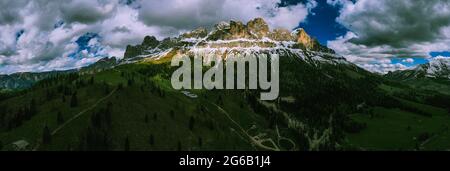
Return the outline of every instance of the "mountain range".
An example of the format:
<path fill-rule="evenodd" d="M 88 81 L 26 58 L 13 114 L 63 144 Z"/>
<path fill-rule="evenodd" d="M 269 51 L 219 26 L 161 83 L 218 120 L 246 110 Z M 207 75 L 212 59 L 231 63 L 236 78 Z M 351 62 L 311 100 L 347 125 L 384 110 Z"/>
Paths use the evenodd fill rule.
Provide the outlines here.
<path fill-rule="evenodd" d="M 450 105 L 450 96 L 440 87 L 423 88 L 410 83 L 431 81 L 444 87 L 448 76 L 448 64 L 443 60 L 431 62 L 414 70 L 393 72 L 383 76 L 369 72 L 355 65 L 309 36 L 302 28 L 292 31 L 284 29 L 271 29 L 263 19 L 257 18 L 245 23 L 238 21 L 220 22 L 210 30 L 200 28 L 175 37 L 158 40 L 152 36 L 146 36 L 141 44 L 127 46 L 123 59 L 104 59 L 92 65 L 76 70 L 43 73 L 37 77 L 31 73 L 2 76 L 5 88 L 23 88 L 0 93 L 0 138 L 5 150 L 14 150 L 13 143 L 22 140 L 29 143 L 27 150 L 256 150 L 290 151 L 319 150 L 444 150 L 450 148 L 447 142 Z M 194 57 L 200 54 L 206 58 L 226 57 L 232 54 L 278 54 L 280 58 L 280 97 L 272 101 L 260 101 L 259 96 L 260 90 L 174 90 L 170 84 L 170 76 L 176 68 L 170 66 L 171 59 L 180 55 Z"/>

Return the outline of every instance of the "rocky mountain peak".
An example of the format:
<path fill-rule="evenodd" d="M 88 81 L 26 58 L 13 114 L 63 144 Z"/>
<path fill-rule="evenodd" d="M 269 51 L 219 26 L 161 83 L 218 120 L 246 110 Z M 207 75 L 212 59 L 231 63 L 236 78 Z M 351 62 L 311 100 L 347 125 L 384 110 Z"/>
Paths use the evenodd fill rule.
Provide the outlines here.
<path fill-rule="evenodd" d="M 385 75 L 388 78 L 399 80 L 407 80 L 425 78 L 450 79 L 450 57 L 435 57 L 430 59 L 429 58 L 429 62 L 424 64 L 419 65 L 416 67 L 411 69 L 405 70 L 401 70 L 390 72 Z"/>
<path fill-rule="evenodd" d="M 302 28 L 295 30 L 294 33 L 295 34 L 297 38 L 296 39 L 297 43 L 301 43 L 302 44 L 308 49 L 313 49 L 316 45 L 316 44 L 315 40 L 310 37 L 303 28 Z"/>
<path fill-rule="evenodd" d="M 449 78 L 450 80 L 450 58 L 448 57 L 434 57 L 436 58 L 431 59 L 429 63 L 421 66 L 420 69 L 426 72 L 426 76 L 428 77 L 445 78 Z"/>
<path fill-rule="evenodd" d="M 206 29 L 201 27 L 202 28 L 198 28 L 192 31 L 185 33 L 180 36 L 182 38 L 202 38 L 206 37 L 208 33 Z"/>
<path fill-rule="evenodd" d="M 249 21 L 245 24 L 239 21 L 221 22 L 215 25 L 215 27 L 210 33 L 204 28 L 199 28 L 189 32 L 180 35 L 179 37 L 169 38 L 159 41 L 154 36 L 147 36 L 141 45 L 132 46 L 128 46 L 123 58 L 138 57 L 142 58 L 165 52 L 174 48 L 180 48 L 184 49 L 195 48 L 210 48 L 221 49 L 225 48 L 236 49 L 256 49 L 260 48 L 269 49 L 279 49 L 281 48 L 296 49 L 329 53 L 334 54 L 332 50 L 322 45 L 308 35 L 303 29 L 299 29 L 292 32 L 286 29 L 275 29 L 271 31 L 268 24 L 261 18 L 256 18 Z"/>
<path fill-rule="evenodd" d="M 227 38 L 230 39 L 247 38 L 249 37 L 249 36 L 247 28 L 242 22 L 238 21 L 230 21 L 230 27 L 229 34 L 230 32 L 230 37 Z"/>
<path fill-rule="evenodd" d="M 218 30 L 223 30 L 231 28 L 230 27 L 230 23 L 225 21 L 223 21 L 219 22 L 219 23 L 215 25 L 215 29 Z"/>
<path fill-rule="evenodd" d="M 247 24 L 248 29 L 250 33 L 254 35 L 258 38 L 262 38 L 267 36 L 270 31 L 269 28 L 268 24 L 261 18 L 256 18 L 254 19 L 249 21 Z"/>
<path fill-rule="evenodd" d="M 270 33 L 269 38 L 273 39 L 271 40 L 280 41 L 294 41 L 295 39 L 295 37 L 290 34 L 292 33 L 288 30 L 283 28 L 277 28 L 279 29 L 275 29 Z"/>
<path fill-rule="evenodd" d="M 156 47 L 160 42 L 155 38 L 157 37 L 151 36 L 146 36 L 143 41 L 142 44 L 143 47 L 147 47 L 152 48 Z"/>

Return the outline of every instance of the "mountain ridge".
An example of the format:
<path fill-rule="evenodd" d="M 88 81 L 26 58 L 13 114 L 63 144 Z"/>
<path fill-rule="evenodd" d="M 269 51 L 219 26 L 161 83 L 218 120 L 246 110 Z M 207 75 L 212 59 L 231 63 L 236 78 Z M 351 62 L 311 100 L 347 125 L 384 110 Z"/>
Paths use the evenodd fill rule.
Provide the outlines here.
<path fill-rule="evenodd" d="M 316 40 L 312 38 L 302 29 L 297 29 L 291 32 L 285 29 L 275 29 L 271 31 L 266 22 L 261 18 L 256 18 L 245 24 L 239 21 L 220 22 L 209 32 L 203 28 L 199 28 L 192 31 L 181 34 L 179 37 L 168 38 L 158 41 L 155 37 L 151 36 L 146 37 L 149 41 L 144 40 L 142 44 L 133 46 L 129 45 L 126 50 L 124 58 L 126 60 L 135 57 L 149 57 L 163 52 L 167 53 L 167 50 L 174 47 L 207 48 L 227 48 L 236 50 L 254 47 L 267 48 L 276 48 L 280 46 L 285 48 L 298 49 L 306 51 L 321 52 L 335 55 L 334 51 L 322 45 Z"/>
<path fill-rule="evenodd" d="M 115 150 L 190 150 L 273 150 L 277 151 L 334 150 L 392 150 L 448 149 L 449 145 L 444 136 L 431 139 L 429 135 L 440 135 L 450 120 L 447 111 L 450 97 L 433 92 L 414 88 L 401 82 L 389 80 L 359 67 L 333 52 L 318 45 L 301 28 L 292 32 L 277 28 L 270 33 L 263 21 L 253 20 L 247 25 L 235 21 L 216 24 L 216 29 L 210 32 L 200 28 L 173 38 L 167 38 L 160 41 L 147 35 L 139 46 L 129 46 L 128 57 L 120 61 L 108 59 L 100 61 L 86 69 L 40 81 L 27 90 L 0 93 L 0 138 L 5 144 L 5 150 L 14 150 L 13 146 L 7 145 L 22 140 L 27 141 L 35 150 Z M 230 54 L 279 54 L 279 95 L 277 99 L 263 102 L 258 95 L 265 90 L 259 89 L 208 90 L 202 89 L 176 90 L 171 85 L 171 74 L 178 68 L 171 66 L 170 59 L 177 55 L 216 57 L 226 58 Z M 45 132 L 59 132 L 46 137 Z M 422 145 L 429 141 L 434 145 Z"/>
<path fill-rule="evenodd" d="M 448 57 L 435 57 L 430 59 L 428 63 L 422 64 L 412 69 L 407 70 L 397 71 L 390 72 L 385 75 L 385 77 L 393 79 L 403 80 L 418 79 L 428 78 L 441 79 L 446 79 L 450 80 L 450 58 Z"/>
<path fill-rule="evenodd" d="M 312 63 L 323 62 L 327 61 L 332 63 L 341 62 L 346 62 L 345 58 L 336 54 L 333 50 L 328 48 L 309 36 L 304 29 L 300 28 L 293 31 L 281 28 L 271 30 L 266 22 L 261 18 L 256 18 L 249 21 L 245 24 L 239 21 L 220 22 L 214 26 L 214 29 L 208 32 L 205 28 L 199 28 L 182 34 L 177 37 L 169 37 L 160 41 L 153 36 L 145 36 L 141 44 L 135 45 L 127 45 L 123 58 L 119 61 L 114 57 L 110 58 L 106 57 L 93 64 L 81 68 L 59 71 L 52 71 L 37 73 L 32 72 L 25 75 L 33 75 L 34 78 L 20 76 L 24 74 L 15 73 L 8 75 L 0 75 L 0 88 L 17 89 L 30 87 L 33 83 L 51 76 L 55 73 L 67 73 L 76 72 L 80 70 L 87 72 L 93 72 L 96 68 L 100 70 L 123 64 L 140 61 L 144 58 L 158 57 L 160 58 L 165 55 L 180 53 L 180 49 L 188 49 L 193 50 L 209 48 L 224 52 L 224 50 L 246 52 L 252 51 L 256 53 L 278 53 L 283 50 L 286 53 L 291 53 Z M 103 66 L 98 68 L 99 64 Z"/>

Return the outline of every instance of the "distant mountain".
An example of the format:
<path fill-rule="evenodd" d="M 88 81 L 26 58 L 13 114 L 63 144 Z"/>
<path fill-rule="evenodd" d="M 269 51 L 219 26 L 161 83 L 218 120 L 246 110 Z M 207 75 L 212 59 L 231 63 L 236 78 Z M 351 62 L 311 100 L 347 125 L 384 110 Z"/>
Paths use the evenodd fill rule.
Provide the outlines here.
<path fill-rule="evenodd" d="M 0 89 L 22 89 L 31 87 L 35 83 L 44 79 L 54 77 L 58 75 L 77 72 L 81 73 L 81 74 L 98 72 L 102 70 L 110 68 L 118 64 L 117 58 L 113 57 L 111 58 L 105 58 L 101 59 L 95 63 L 88 66 L 77 69 L 66 70 L 62 71 L 35 72 L 35 73 L 32 72 L 16 73 L 8 75 L 0 75 Z"/>
<path fill-rule="evenodd" d="M 159 40 L 151 36 L 146 36 L 140 45 L 128 45 L 123 60 L 105 59 L 85 68 L 39 81 L 31 88 L 24 91 L 0 92 L 0 138 L 4 145 L 4 150 L 13 150 L 12 142 L 29 141 L 30 149 L 41 150 L 175 150 L 242 150 L 287 151 L 322 150 L 418 150 L 449 149 L 446 127 L 450 120 L 447 110 L 449 96 L 411 87 L 403 82 L 389 79 L 369 72 L 349 62 L 312 38 L 302 29 L 291 31 L 284 29 L 270 29 L 263 19 L 257 18 L 245 24 L 238 21 L 220 22 L 210 31 L 200 28 L 175 37 Z M 175 90 L 171 85 L 171 75 L 177 68 L 170 65 L 171 59 L 179 55 L 223 59 L 236 54 L 264 54 L 270 57 L 275 54 L 279 56 L 280 68 L 279 98 L 271 101 L 262 101 L 260 97 L 261 89 L 205 90 Z M 50 139 L 43 133 L 49 132 Z"/>
<path fill-rule="evenodd" d="M 408 70 L 400 71 L 389 72 L 388 74 L 384 75 L 385 78 L 396 81 L 399 81 L 408 85 L 415 88 L 440 92 L 441 93 L 450 95 L 450 58 L 446 57 L 436 57 L 431 59 L 430 59 L 429 63 L 424 64 L 420 65 L 413 69 Z"/>
<path fill-rule="evenodd" d="M 46 78 L 54 76 L 59 74 L 62 73 L 71 72 L 69 71 L 49 71 L 51 72 L 32 73 L 28 72 L 22 73 L 16 73 L 9 75 L 0 75 L 0 88 L 9 89 L 21 89 L 30 87 L 35 83 Z"/>
<path fill-rule="evenodd" d="M 342 62 L 347 63 L 344 58 L 335 54 L 334 51 L 322 45 L 316 40 L 312 38 L 302 29 L 298 29 L 291 32 L 285 29 L 276 29 L 271 31 L 265 21 L 259 17 L 245 24 L 238 21 L 222 22 L 216 25 L 214 29 L 210 32 L 203 28 L 200 28 L 183 34 L 175 38 L 167 38 L 161 41 L 157 40 L 154 36 L 146 36 L 141 44 L 133 46 L 127 45 L 123 60 L 118 60 L 115 58 L 104 58 L 89 66 L 78 69 L 63 71 L 53 71 L 37 73 L 17 73 L 9 75 L 0 75 L 0 88 L 9 89 L 21 89 L 29 87 L 38 81 L 62 73 L 71 73 L 79 70 L 83 73 L 90 72 L 95 72 L 112 67 L 119 64 L 124 64 L 141 60 L 149 57 L 154 59 L 164 54 L 182 53 L 187 52 L 191 54 L 195 51 L 221 51 L 220 53 L 252 52 L 253 53 L 277 53 L 282 52 L 297 56 L 309 62 L 325 62 L 338 63 Z M 225 52 L 223 48 L 230 48 Z"/>
<path fill-rule="evenodd" d="M 431 59 L 430 59 L 429 63 L 424 64 L 420 65 L 413 69 L 409 70 L 399 71 L 390 72 L 385 76 L 392 79 L 404 80 L 413 79 L 429 78 L 442 79 L 450 79 L 450 58 L 446 57 L 436 57 Z"/>
<path fill-rule="evenodd" d="M 150 36 L 145 37 L 144 41 L 139 45 L 134 46 L 128 45 L 124 57 L 124 61 L 137 61 L 141 59 L 147 58 L 146 60 L 162 59 L 169 54 L 182 54 L 193 55 L 200 52 L 205 53 L 213 53 L 217 55 L 221 55 L 241 53 L 288 53 L 311 62 L 325 61 L 332 62 L 342 62 L 347 63 L 344 58 L 335 54 L 334 51 L 320 44 L 317 40 L 313 39 L 302 29 L 298 29 L 292 32 L 285 29 L 276 29 L 271 32 L 265 20 L 259 18 L 249 21 L 246 25 L 238 21 L 222 22 L 216 25 L 213 30 L 209 32 L 205 28 L 200 28 L 183 34 L 178 37 L 169 38 L 159 41 L 154 37 Z"/>

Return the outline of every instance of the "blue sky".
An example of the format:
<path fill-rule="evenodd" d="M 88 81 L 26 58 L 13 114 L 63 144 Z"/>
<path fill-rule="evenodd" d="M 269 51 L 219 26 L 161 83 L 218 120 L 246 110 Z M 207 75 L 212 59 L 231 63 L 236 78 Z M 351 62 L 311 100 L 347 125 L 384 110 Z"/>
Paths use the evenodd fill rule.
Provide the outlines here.
<path fill-rule="evenodd" d="M 337 37 L 345 35 L 348 30 L 340 24 L 336 22 L 336 19 L 339 15 L 339 7 L 327 4 L 326 0 L 317 0 L 318 4 L 316 8 L 312 9 L 312 14 L 309 15 L 305 22 L 302 23 L 298 26 L 304 28 L 307 32 L 309 34 L 318 40 L 322 44 L 326 45 L 328 40 L 335 40 Z"/>
<path fill-rule="evenodd" d="M 423 9 L 438 9 L 449 8 L 450 3 L 442 1 L 424 1 L 418 0 L 411 3 L 407 0 L 390 1 L 386 0 L 375 1 L 363 0 L 356 1 L 340 0 L 317 0 L 317 6 L 313 8 L 304 22 L 300 23 L 299 27 L 304 28 L 311 36 L 316 38 L 322 44 L 327 45 L 345 57 L 350 61 L 362 66 L 371 71 L 385 73 L 392 70 L 412 68 L 420 64 L 428 63 L 428 59 L 438 56 L 449 57 L 450 55 L 449 36 L 443 32 L 448 32 L 450 20 L 449 13 L 444 12 L 440 13 L 439 10 L 428 11 Z M 402 64 L 400 65 L 382 65 L 384 64 Z M 428 16 L 443 16 L 434 18 Z M 431 23 L 436 26 L 430 27 Z"/>
<path fill-rule="evenodd" d="M 257 17 L 263 17 L 271 28 L 282 28 L 293 29 L 301 27 L 322 44 L 331 48 L 348 60 L 370 71 L 383 73 L 394 70 L 411 68 L 419 64 L 426 63 L 427 59 L 439 56 L 450 56 L 450 1 L 434 0 L 362 0 L 247 0 L 243 1 L 229 0 L 206 0 L 186 1 L 172 0 L 158 1 L 136 0 L 68 0 L 63 3 L 56 1 L 20 1 L 6 0 L 0 2 L 0 6 L 4 7 L 0 12 L 0 74 L 29 71 L 34 72 L 69 69 L 88 65 L 103 57 L 122 57 L 127 44 L 139 44 L 145 36 L 152 35 L 160 39 L 179 34 L 200 27 L 210 28 L 221 21 L 238 20 L 245 22 Z"/>

